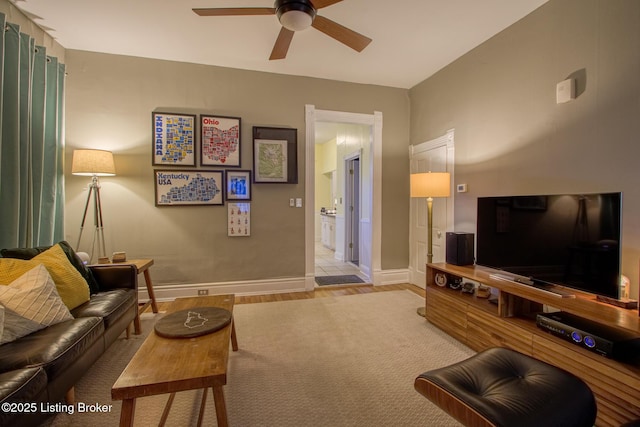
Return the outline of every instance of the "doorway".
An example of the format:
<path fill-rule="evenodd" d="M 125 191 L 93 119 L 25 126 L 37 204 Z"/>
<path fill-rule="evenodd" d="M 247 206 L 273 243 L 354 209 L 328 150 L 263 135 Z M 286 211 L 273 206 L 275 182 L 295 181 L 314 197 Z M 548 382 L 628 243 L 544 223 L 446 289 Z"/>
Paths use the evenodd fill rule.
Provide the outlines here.
<path fill-rule="evenodd" d="M 368 270 L 362 271 L 361 266 L 369 266 L 366 262 L 361 262 L 360 247 L 368 247 L 367 242 L 361 242 L 362 236 L 361 230 L 363 226 L 361 205 L 362 187 L 368 192 L 370 188 L 370 178 L 366 177 L 362 180 L 360 162 L 370 152 L 371 126 L 361 124 L 326 122 L 317 122 L 316 126 L 315 149 L 315 192 L 314 199 L 316 216 L 315 281 L 318 285 L 364 283 L 370 282 Z"/>
<path fill-rule="evenodd" d="M 305 206 L 305 289 L 312 291 L 315 285 L 316 219 L 315 203 L 311 202 L 315 197 L 315 149 L 316 127 L 318 123 L 336 123 L 366 128 L 366 137 L 361 141 L 363 150 L 360 154 L 360 195 L 359 200 L 360 224 L 357 230 L 359 234 L 358 265 L 360 272 L 368 277 L 367 283 L 382 284 L 381 267 L 381 177 L 382 113 L 366 114 L 318 110 L 312 105 L 306 105 L 306 152 L 305 191 L 308 202 Z M 342 253 L 340 258 L 343 262 L 346 254 L 344 250 L 346 218 L 344 214 L 344 193 L 342 199 L 337 197 L 339 204 L 337 211 L 342 210 L 342 218 L 336 217 L 336 237 L 342 236 L 342 242 L 336 240 L 336 248 L 340 248 Z M 338 172 L 338 180 L 343 183 L 345 177 Z M 344 169 L 344 162 L 339 161 L 340 169 Z M 339 189 L 345 190 L 344 184 Z M 346 159 L 342 155 L 338 159 Z M 349 143 L 349 137 L 344 142 Z M 348 150 L 345 154 L 354 152 Z"/>

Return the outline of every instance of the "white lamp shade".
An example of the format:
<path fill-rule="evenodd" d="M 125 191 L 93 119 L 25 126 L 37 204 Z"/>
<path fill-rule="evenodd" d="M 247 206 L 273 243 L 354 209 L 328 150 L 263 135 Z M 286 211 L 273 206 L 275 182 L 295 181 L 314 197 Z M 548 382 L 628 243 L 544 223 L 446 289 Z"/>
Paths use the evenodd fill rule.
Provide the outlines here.
<path fill-rule="evenodd" d="M 74 150 L 72 165 L 72 175 L 91 176 L 115 176 L 115 166 L 112 152 L 103 150 L 81 149 L 83 150 Z"/>
<path fill-rule="evenodd" d="M 446 172 L 428 172 L 426 173 L 418 173 L 410 175 L 410 195 L 412 198 L 445 197 L 450 197 L 450 174 Z"/>
<path fill-rule="evenodd" d="M 282 26 L 292 31 L 300 31 L 305 29 L 311 26 L 313 19 L 309 14 L 303 11 L 297 10 L 289 10 L 281 15 L 280 20 Z"/>

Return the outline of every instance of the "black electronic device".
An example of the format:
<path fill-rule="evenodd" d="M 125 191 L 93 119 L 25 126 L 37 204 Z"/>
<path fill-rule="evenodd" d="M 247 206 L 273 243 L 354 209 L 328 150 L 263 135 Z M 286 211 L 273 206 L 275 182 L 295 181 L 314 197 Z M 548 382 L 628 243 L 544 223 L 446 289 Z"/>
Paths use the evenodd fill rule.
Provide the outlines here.
<path fill-rule="evenodd" d="M 564 312 L 537 314 L 536 323 L 539 328 L 581 347 L 609 358 L 635 364 L 640 364 L 640 337 L 629 332 L 623 331 L 586 319 Z"/>
<path fill-rule="evenodd" d="M 447 263 L 461 266 L 474 264 L 474 233 L 452 232 L 446 232 L 446 261 Z"/>
<path fill-rule="evenodd" d="M 462 277 L 457 276 L 449 274 L 448 277 L 447 286 L 451 289 L 457 290 L 461 289 L 463 281 Z"/>
<path fill-rule="evenodd" d="M 529 279 L 534 283 L 566 286 L 586 292 L 618 299 L 620 291 L 622 193 L 602 193 L 598 194 L 581 194 L 481 197 L 477 200 L 476 264 L 501 270 Z"/>

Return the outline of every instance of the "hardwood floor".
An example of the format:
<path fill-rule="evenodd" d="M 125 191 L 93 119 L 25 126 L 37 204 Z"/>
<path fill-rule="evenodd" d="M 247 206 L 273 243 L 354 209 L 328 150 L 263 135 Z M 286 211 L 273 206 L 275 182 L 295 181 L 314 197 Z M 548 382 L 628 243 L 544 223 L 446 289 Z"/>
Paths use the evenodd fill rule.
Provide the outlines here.
<path fill-rule="evenodd" d="M 305 292 L 285 293 L 262 295 L 236 296 L 235 300 L 235 304 L 245 304 L 307 299 L 363 294 L 377 292 L 381 292 L 403 290 L 409 290 L 425 298 L 425 290 L 417 286 L 410 284 L 400 284 L 376 286 L 366 285 L 341 285 L 317 287 L 314 291 Z M 158 302 L 158 307 L 159 311 L 164 311 L 170 302 Z M 148 307 L 146 311 L 151 312 L 151 307 Z"/>

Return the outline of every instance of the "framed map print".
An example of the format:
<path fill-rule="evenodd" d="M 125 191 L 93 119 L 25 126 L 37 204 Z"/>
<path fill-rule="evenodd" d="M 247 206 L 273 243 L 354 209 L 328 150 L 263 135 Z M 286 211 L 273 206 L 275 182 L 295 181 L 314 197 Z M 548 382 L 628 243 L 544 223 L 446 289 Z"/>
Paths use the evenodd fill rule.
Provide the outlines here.
<path fill-rule="evenodd" d="M 253 127 L 253 150 L 254 170 L 253 177 L 254 183 L 298 183 L 297 162 L 297 129 L 283 128 Z"/>
<path fill-rule="evenodd" d="M 154 170 L 155 186 L 155 194 L 156 206 L 202 205 L 224 205 L 224 171 L 184 170 Z"/>
<path fill-rule="evenodd" d="M 217 166 L 240 167 L 240 143 L 241 119 L 237 117 L 229 117 L 205 115 L 201 115 L 200 125 L 201 133 L 201 149 L 200 153 L 201 165 L 206 166 Z"/>
<path fill-rule="evenodd" d="M 178 114 L 172 113 L 152 112 L 152 119 L 153 151 L 152 162 L 153 165 L 191 166 L 196 166 L 195 153 L 195 136 L 196 116 L 189 114 Z"/>

